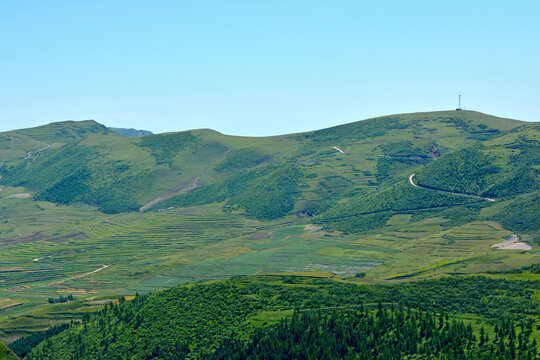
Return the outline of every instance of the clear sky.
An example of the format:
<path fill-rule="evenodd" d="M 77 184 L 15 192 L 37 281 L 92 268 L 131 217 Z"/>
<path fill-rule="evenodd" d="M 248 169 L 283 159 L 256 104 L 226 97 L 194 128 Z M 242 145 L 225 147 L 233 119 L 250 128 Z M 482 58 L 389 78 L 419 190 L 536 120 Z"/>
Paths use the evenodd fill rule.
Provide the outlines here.
<path fill-rule="evenodd" d="M 228 134 L 247 135 L 269 135 L 311 130 L 387 114 L 450 109 L 457 107 L 457 94 L 463 94 L 463 108 L 529 121 L 540 121 L 540 1 L 373 1 L 263 0 L 119 1 L 31 1 L 2 0 L 0 4 L 0 131 L 40 125 L 54 121 L 93 119 L 109 126 L 142 128 L 156 132 L 175 131 L 197 128 L 212 128 Z"/>

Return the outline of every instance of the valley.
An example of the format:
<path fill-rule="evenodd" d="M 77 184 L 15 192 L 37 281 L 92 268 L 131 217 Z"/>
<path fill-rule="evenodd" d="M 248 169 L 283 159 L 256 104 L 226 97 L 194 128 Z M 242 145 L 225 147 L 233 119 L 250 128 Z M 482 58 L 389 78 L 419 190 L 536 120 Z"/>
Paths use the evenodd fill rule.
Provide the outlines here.
<path fill-rule="evenodd" d="M 322 279 L 330 283 L 379 287 L 477 275 L 505 280 L 539 280 L 537 273 L 511 272 L 540 262 L 539 184 L 540 160 L 540 125 L 468 111 L 447 111 L 387 116 L 306 133 L 260 138 L 234 137 L 206 129 L 126 138 L 93 121 L 53 123 L 42 127 L 5 132 L 0 139 L 0 185 L 0 341 L 8 344 L 23 336 L 42 333 L 51 326 L 77 321 L 123 299 L 181 285 L 187 288 L 243 276 L 273 276 L 277 279 Z M 492 247 L 515 235 L 528 248 L 500 249 Z M 48 300 L 72 295 L 73 300 L 55 304 Z M 540 294 L 534 285 L 534 297 Z"/>

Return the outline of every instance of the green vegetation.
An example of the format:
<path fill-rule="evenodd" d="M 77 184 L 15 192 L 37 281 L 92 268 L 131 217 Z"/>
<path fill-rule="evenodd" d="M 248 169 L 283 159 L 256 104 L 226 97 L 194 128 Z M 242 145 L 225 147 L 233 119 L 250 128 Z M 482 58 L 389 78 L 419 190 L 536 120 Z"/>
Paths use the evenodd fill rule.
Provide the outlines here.
<path fill-rule="evenodd" d="M 540 264 L 532 264 L 534 265 L 525 266 L 521 268 L 503 271 L 497 271 L 499 272 L 493 271 L 487 273 L 494 274 L 521 274 L 525 273 L 534 274 L 540 274 Z"/>
<path fill-rule="evenodd" d="M 506 206 L 492 218 L 498 221 L 507 228 L 520 232 L 538 232 L 540 229 L 540 220 L 538 214 L 540 214 L 540 195 L 537 194 L 514 201 Z"/>
<path fill-rule="evenodd" d="M 524 123 L 468 111 L 448 111 L 387 116 L 308 133 L 261 138 L 235 137 L 206 130 L 132 138 L 123 137 L 94 122 L 65 122 L 0 134 L 0 340 L 10 344 L 19 337 L 28 337 L 27 351 L 53 326 L 82 321 L 91 328 L 95 322 L 86 315 L 101 311 L 106 304 L 130 296 L 199 281 L 220 280 L 240 275 L 274 273 L 291 277 L 256 278 L 267 287 L 276 285 L 277 292 L 265 292 L 269 300 L 283 292 L 290 298 L 249 313 L 239 325 L 222 324 L 210 314 L 196 324 L 209 321 L 224 334 L 216 342 L 208 329 L 208 344 L 197 341 L 207 330 L 197 327 L 188 338 L 181 336 L 175 352 L 195 354 L 213 352 L 230 341 L 235 346 L 248 346 L 263 323 L 271 327 L 298 308 L 321 308 L 314 299 L 329 299 L 323 284 L 331 281 L 378 284 L 420 281 L 418 287 L 401 284 L 384 287 L 361 287 L 384 295 L 359 295 L 354 304 L 343 298 L 345 306 L 363 303 L 367 309 L 379 300 L 438 314 L 442 309 L 425 304 L 438 301 L 453 312 L 449 318 L 472 325 L 478 341 L 479 322 L 493 338 L 495 319 L 502 314 L 515 320 L 536 315 L 537 285 L 521 283 L 540 280 L 534 272 L 508 273 L 515 269 L 540 263 L 540 231 L 537 219 L 540 161 L 540 129 L 537 123 Z M 467 288 L 484 307 L 462 302 L 459 309 L 437 294 L 464 281 L 460 276 L 476 274 L 509 282 L 516 291 L 479 281 L 485 289 Z M 491 249 L 510 236 L 533 247 L 530 251 Z M 456 278 L 459 283 L 432 283 L 421 279 Z M 317 289 L 313 294 L 287 293 L 290 288 Z M 92 327 L 88 346 L 98 337 L 109 338 Z M 64 299 L 72 293 L 74 301 L 51 304 L 48 299 Z M 406 180 L 414 172 L 415 182 L 428 188 L 415 188 Z M 154 352 L 153 344 L 142 344 L 142 353 Z M 154 335 L 171 325 L 157 322 Z M 74 334 L 85 324 L 74 326 L 65 333 Z M 311 276 L 319 280 L 299 279 L 291 275 Z M 230 326 L 241 339 L 226 334 Z M 466 193 L 495 198 L 492 202 Z M 127 327 L 118 325 L 117 339 Z M 235 300 L 234 289 L 223 293 Z"/>
<path fill-rule="evenodd" d="M 262 220 L 273 220 L 284 216 L 293 209 L 298 192 L 298 184 L 303 175 L 302 168 L 293 164 L 283 164 L 263 168 L 240 172 L 228 177 L 222 181 L 193 191 L 185 195 L 167 201 L 164 206 L 174 206 L 181 207 L 206 204 L 227 201 L 226 209 L 231 210 L 242 209 L 247 217 Z"/>
<path fill-rule="evenodd" d="M 127 353 L 134 359 L 177 358 L 209 358 L 215 351 L 222 356 L 231 352 L 229 346 L 246 346 L 246 350 L 263 337 L 269 346 L 283 347 L 279 339 L 268 339 L 265 333 L 277 331 L 263 327 L 277 323 L 294 310 L 313 315 L 297 316 L 290 321 L 281 322 L 284 337 L 294 336 L 295 329 L 300 329 L 311 321 L 320 322 L 334 319 L 337 326 L 341 320 L 343 326 L 330 327 L 313 346 L 306 347 L 305 351 L 331 350 L 322 348 L 327 340 L 329 347 L 341 334 L 346 334 L 353 324 L 368 322 L 356 336 L 360 338 L 373 332 L 387 333 L 390 341 L 393 328 L 403 330 L 410 338 L 404 348 L 388 348 L 392 352 L 397 351 L 431 354 L 466 350 L 469 354 L 513 351 L 513 345 L 524 356 L 537 350 L 531 339 L 534 324 L 540 312 L 540 305 L 534 294 L 540 287 L 540 281 L 531 283 L 488 279 L 479 277 L 440 280 L 389 286 L 361 286 L 314 278 L 264 276 L 252 278 L 236 278 L 218 283 L 179 287 L 143 296 L 136 296 L 134 300 L 107 307 L 95 316 L 86 317 L 83 322 L 39 344 L 27 358 L 82 359 L 123 359 Z M 480 329 L 474 330 L 470 322 L 465 326 L 459 318 L 463 315 L 476 315 L 475 328 L 496 328 L 495 335 L 481 335 Z M 463 347 L 447 347 L 451 328 L 454 336 L 467 341 Z M 375 304 L 384 302 L 396 305 L 398 310 L 368 310 Z M 339 310 L 329 318 L 318 314 L 318 310 L 331 311 Z M 516 332 L 513 323 L 508 320 L 519 321 L 521 332 Z M 381 338 L 378 345 L 383 348 L 390 345 Z M 376 343 L 366 342 L 366 350 Z M 263 351 L 267 347 L 257 347 L 256 351 Z M 449 315 L 451 320 L 445 318 L 442 313 Z"/>
<path fill-rule="evenodd" d="M 87 188 L 81 188 L 84 184 L 83 180 L 89 176 L 88 171 L 87 164 L 98 157 L 99 153 L 91 148 L 86 146 L 80 146 L 76 143 L 70 143 L 57 150 L 50 156 L 40 156 L 30 161 L 21 162 L 15 167 L 3 167 L 3 176 L 5 183 L 9 183 L 15 186 L 24 186 L 32 190 L 40 192 L 51 191 L 49 197 L 54 198 L 60 190 L 73 185 L 73 189 L 65 189 L 67 194 L 55 200 L 60 203 L 68 203 L 82 195 Z M 35 177 L 36 172 L 40 174 L 40 177 Z M 59 174 L 63 174 L 58 182 Z"/>
<path fill-rule="evenodd" d="M 65 330 L 69 329 L 74 323 L 69 323 L 51 327 L 51 328 L 43 332 L 36 333 L 19 339 L 8 346 L 14 353 L 23 358 L 36 346 L 46 339 L 58 334 Z"/>
<path fill-rule="evenodd" d="M 53 298 L 53 297 L 48 298 L 48 302 L 51 303 L 64 303 L 69 301 L 73 301 L 74 299 L 73 295 L 69 295 L 65 297 L 63 296 L 62 295 L 57 298 Z"/>
<path fill-rule="evenodd" d="M 304 136 L 315 141 L 326 141 L 324 142 L 339 140 L 354 138 L 355 139 L 363 139 L 383 136 L 389 131 L 395 129 L 404 129 L 408 128 L 408 125 L 401 122 L 399 117 L 386 117 L 382 118 L 371 119 L 360 122 L 353 123 L 315 131 Z"/>
<path fill-rule="evenodd" d="M 464 149 L 448 155 L 439 160 L 428 165 L 417 174 L 418 182 L 420 185 L 436 189 L 442 189 L 454 192 L 476 194 L 481 194 L 491 182 L 489 180 L 502 169 L 492 165 L 492 161 L 479 150 L 473 149 Z"/>
<path fill-rule="evenodd" d="M 433 192 L 413 187 L 404 180 L 389 188 L 369 195 L 357 197 L 349 201 L 334 207 L 326 212 L 316 221 L 325 225 L 329 228 L 353 233 L 371 231 L 383 227 L 392 216 L 399 213 L 419 213 L 424 214 L 429 211 L 449 208 L 460 205 L 479 202 L 479 199 L 457 196 L 450 194 Z"/>
<path fill-rule="evenodd" d="M 183 133 L 167 134 L 147 136 L 141 139 L 137 144 L 142 147 L 149 148 L 152 154 L 155 158 L 157 164 L 166 164 L 171 166 L 173 158 L 183 149 L 194 146 L 196 142 L 196 138 L 189 132 L 181 132 Z"/>
<path fill-rule="evenodd" d="M 232 151 L 220 162 L 215 166 L 214 170 L 220 173 L 227 172 L 242 170 L 258 165 L 268 160 L 272 156 L 265 156 L 260 152 L 254 149 L 246 148 L 236 150 Z"/>
<path fill-rule="evenodd" d="M 417 175 L 418 183 L 423 186 L 435 189 L 441 189 L 458 193 L 479 194 L 494 197 L 507 197 L 537 191 L 540 187 L 538 179 L 539 171 L 534 166 L 540 163 L 540 142 L 527 139 L 521 136 L 514 142 L 503 147 L 499 146 L 489 146 L 481 149 L 471 148 L 460 150 L 445 156 L 438 161 L 429 164 L 419 171 Z M 507 161 L 503 162 L 499 160 L 507 156 Z"/>
<path fill-rule="evenodd" d="M 536 340 L 530 339 L 532 332 L 532 323 L 522 326 L 518 336 L 514 322 L 501 322 L 491 342 L 482 326 L 478 334 L 475 333 L 471 324 L 466 325 L 463 321 L 449 320 L 447 316 L 426 312 L 417 312 L 402 308 L 389 310 L 380 306 L 377 312 L 348 310 L 334 311 L 327 314 L 308 312 L 301 314 L 295 312 L 290 321 L 286 320 L 268 330 L 260 330 L 255 333 L 250 343 L 245 345 L 229 344 L 217 351 L 213 358 L 218 359 L 373 359 L 434 358 L 463 359 L 536 359 L 538 350 Z"/>
<path fill-rule="evenodd" d="M 15 355 L 13 351 L 0 342 L 0 360 L 18 360 L 19 358 Z"/>
<path fill-rule="evenodd" d="M 124 211 L 132 211 L 138 208 L 136 201 L 131 198 L 131 192 L 133 188 L 148 182 L 148 176 L 134 171 L 130 165 L 106 160 L 102 158 L 100 146 L 90 146 L 80 143 L 69 143 L 48 156 L 40 156 L 33 160 L 24 161 L 15 166 L 2 169 L 3 181 L 18 186 L 23 186 L 37 193 L 36 199 L 63 204 L 70 204 L 79 202 L 102 205 L 104 212 L 113 213 Z"/>

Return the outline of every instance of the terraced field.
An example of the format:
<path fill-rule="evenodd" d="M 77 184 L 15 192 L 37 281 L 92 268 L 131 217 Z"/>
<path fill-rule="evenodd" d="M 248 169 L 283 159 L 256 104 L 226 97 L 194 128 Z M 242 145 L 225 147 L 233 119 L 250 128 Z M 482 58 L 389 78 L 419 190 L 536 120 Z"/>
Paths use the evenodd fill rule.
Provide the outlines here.
<path fill-rule="evenodd" d="M 309 223 L 309 219 L 286 218 L 278 221 L 264 222 L 246 219 L 239 215 L 224 213 L 219 206 L 213 205 L 138 214 L 104 215 L 87 206 L 71 209 L 67 221 L 63 207 L 42 203 L 42 209 L 38 209 L 31 199 L 9 199 L 18 203 L 30 234 L 34 226 L 43 228 L 44 219 L 64 219 L 56 223 L 48 223 L 51 229 L 40 231 L 39 236 L 22 234 L 3 239 L 0 246 L 2 251 L 0 303 L 0 331 L 5 342 L 34 331 L 41 331 L 52 325 L 80 318 L 84 312 L 99 309 L 102 305 L 95 299 L 114 299 L 120 294 L 151 291 L 189 282 L 222 279 L 237 275 L 273 273 L 331 273 L 350 281 L 357 281 L 356 274 L 367 273 L 362 282 L 402 281 L 447 275 L 509 269 L 524 263 L 537 262 L 537 256 L 530 253 L 496 251 L 489 247 L 508 236 L 510 232 L 494 222 L 481 221 L 447 229 L 442 226 L 446 220 L 436 218 L 414 222 L 409 215 L 393 216 L 384 232 L 372 235 L 345 235 L 338 232 L 329 232 Z M 47 298 L 70 295 L 80 300 L 63 304 L 48 304 Z M 9 215 L 15 220 L 18 213 L 14 212 Z"/>
<path fill-rule="evenodd" d="M 42 331 L 53 325 L 75 320 L 120 296 L 157 290 L 180 284 L 228 278 L 238 275 L 278 273 L 331 277 L 340 281 L 363 283 L 389 283 L 506 270 L 540 262 L 538 243 L 540 226 L 535 219 L 538 191 L 535 187 L 539 130 L 533 125 L 472 112 L 441 112 L 384 117 L 308 133 L 264 138 L 231 137 L 208 130 L 150 136 L 139 139 L 123 138 L 94 122 L 65 123 L 4 133 L 0 140 L 1 172 L 0 216 L 0 341 L 9 342 L 26 334 Z M 463 148 L 478 157 L 486 170 L 486 179 L 468 179 L 466 174 L 455 174 L 447 159 L 457 163 L 468 157 L 451 155 Z M 501 193 L 495 202 L 453 195 L 453 175 L 480 191 Z M 438 171 L 449 175 L 436 184 L 446 193 L 412 187 L 407 178 L 415 172 L 420 183 Z M 530 252 L 497 250 L 490 247 L 513 234 L 533 247 Z M 167 199 L 139 212 L 140 206 L 165 194 Z M 71 295 L 76 300 L 58 304 L 48 300 Z M 197 183 L 188 191 L 173 191 L 192 184 Z M 513 167 L 519 168 L 520 178 L 515 179 Z"/>

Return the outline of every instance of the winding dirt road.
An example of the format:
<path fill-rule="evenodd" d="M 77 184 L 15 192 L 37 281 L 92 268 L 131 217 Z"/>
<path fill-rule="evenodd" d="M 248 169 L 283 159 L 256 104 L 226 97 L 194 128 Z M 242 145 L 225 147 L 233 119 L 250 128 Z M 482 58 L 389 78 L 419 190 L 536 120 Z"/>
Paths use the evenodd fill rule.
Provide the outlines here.
<path fill-rule="evenodd" d="M 90 272 L 78 275 L 68 278 L 55 282 L 47 284 L 41 285 L 35 288 L 38 288 L 55 285 L 63 283 L 67 281 L 76 279 L 88 276 L 103 270 L 109 267 L 111 265 L 103 265 L 101 268 L 91 271 Z"/>
<path fill-rule="evenodd" d="M 26 160 L 27 159 L 31 157 L 31 155 L 45 150 L 51 147 L 52 146 L 56 145 L 58 143 L 53 143 L 51 144 L 45 144 L 47 145 L 43 148 L 36 150 L 32 152 L 29 151 L 24 159 Z"/>
<path fill-rule="evenodd" d="M 414 173 L 409 176 L 409 183 L 413 186 L 417 188 L 434 191 L 446 193 L 458 196 L 470 197 L 474 198 L 481 199 L 492 202 L 496 200 L 491 198 L 478 196 L 477 195 L 458 193 L 439 189 L 435 189 L 424 187 L 414 183 L 413 178 L 415 175 Z"/>

